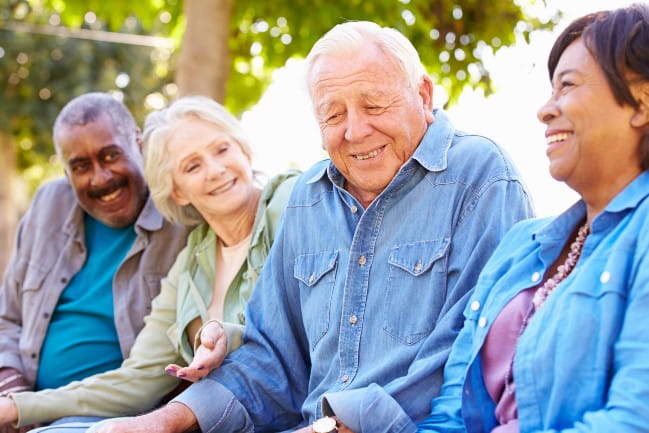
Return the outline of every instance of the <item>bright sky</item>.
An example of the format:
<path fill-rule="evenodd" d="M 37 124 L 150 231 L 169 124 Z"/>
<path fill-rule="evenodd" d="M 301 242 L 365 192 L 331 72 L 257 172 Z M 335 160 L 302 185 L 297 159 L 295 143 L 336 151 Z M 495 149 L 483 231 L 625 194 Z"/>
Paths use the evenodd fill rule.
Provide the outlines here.
<path fill-rule="evenodd" d="M 564 184 L 553 180 L 547 170 L 548 165 L 545 151 L 544 126 L 536 118 L 537 109 L 549 97 L 550 87 L 546 67 L 547 56 L 556 37 L 570 21 L 589 12 L 628 5 L 634 2 L 627 0 L 548 0 L 549 6 L 563 10 L 564 18 L 553 32 L 537 32 L 533 34 L 529 45 L 523 42 L 511 48 L 502 48 L 493 56 L 484 60 L 497 92 L 486 98 L 479 92 L 464 91 L 457 104 L 449 108 L 448 112 L 456 127 L 465 131 L 482 134 L 494 140 L 506 149 L 518 167 L 532 196 L 539 216 L 553 215 L 563 211 L 577 199 L 577 195 Z M 302 63 L 290 60 L 287 66 L 275 72 L 272 84 L 257 105 L 243 115 L 242 122 L 255 147 L 256 167 L 272 175 L 291 166 L 305 169 L 327 155 L 321 150 L 319 131 L 314 121 L 305 86 L 301 77 Z M 446 99 L 444 89 L 436 87 L 436 105 L 442 105 Z M 539 14 L 548 12 L 540 9 Z"/>

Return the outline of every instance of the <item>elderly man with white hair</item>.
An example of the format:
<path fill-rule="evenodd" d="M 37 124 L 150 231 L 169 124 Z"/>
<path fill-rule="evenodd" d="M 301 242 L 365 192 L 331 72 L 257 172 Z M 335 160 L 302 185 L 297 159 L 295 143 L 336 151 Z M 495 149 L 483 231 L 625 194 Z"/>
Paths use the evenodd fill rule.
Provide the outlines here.
<path fill-rule="evenodd" d="M 433 110 L 433 85 L 411 43 L 399 32 L 367 22 L 350 22 L 336 26 L 315 44 L 307 60 L 307 80 L 322 138 L 322 145 L 331 158 L 315 165 L 298 180 L 267 261 L 249 303 L 243 345 L 203 380 L 194 384 L 165 407 L 145 415 L 103 427 L 101 432 L 182 432 L 199 428 L 205 432 L 272 432 L 296 429 L 321 433 L 337 429 L 371 433 L 415 431 L 414 423 L 427 415 L 431 398 L 439 393 L 443 369 L 451 345 L 461 327 L 466 300 L 482 268 L 504 233 L 516 222 L 532 215 L 529 200 L 516 169 L 498 146 L 486 138 L 456 131 L 442 110 Z"/>

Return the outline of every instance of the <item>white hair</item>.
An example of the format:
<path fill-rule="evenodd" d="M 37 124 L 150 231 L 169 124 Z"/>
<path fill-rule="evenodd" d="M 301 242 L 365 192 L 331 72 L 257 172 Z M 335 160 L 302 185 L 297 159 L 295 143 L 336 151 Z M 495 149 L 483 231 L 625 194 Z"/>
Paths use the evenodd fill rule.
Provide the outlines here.
<path fill-rule="evenodd" d="M 417 89 L 420 84 L 422 77 L 427 74 L 416 50 L 410 41 L 400 32 L 392 28 L 382 27 L 375 23 L 366 21 L 350 21 L 335 26 L 315 43 L 306 59 L 307 69 L 307 80 L 311 79 L 310 75 L 315 62 L 320 56 L 332 53 L 338 54 L 357 50 L 365 46 L 369 43 L 373 43 L 387 55 L 396 61 L 396 65 L 404 75 L 405 79 L 409 87 Z M 311 89 L 310 83 L 306 83 Z"/>

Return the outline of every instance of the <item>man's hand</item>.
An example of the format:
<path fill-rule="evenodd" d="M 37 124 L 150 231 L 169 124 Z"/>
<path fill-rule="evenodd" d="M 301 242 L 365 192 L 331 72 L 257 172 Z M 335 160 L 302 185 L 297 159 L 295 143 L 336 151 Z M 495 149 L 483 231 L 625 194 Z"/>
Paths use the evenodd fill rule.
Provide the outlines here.
<path fill-rule="evenodd" d="M 98 429 L 90 428 L 87 433 L 179 433 L 196 430 L 199 428 L 195 417 L 192 411 L 186 406 L 180 403 L 173 403 L 173 402 L 153 412 L 140 416 L 103 424 Z"/>
<path fill-rule="evenodd" d="M 192 363 L 188 366 L 183 368 L 175 364 L 168 365 L 165 369 L 167 373 L 178 378 L 192 382 L 196 382 L 204 377 L 211 371 L 220 366 L 227 353 L 227 336 L 222 326 L 217 322 L 210 322 L 202 329 L 200 337 L 201 344 L 196 351 Z"/>

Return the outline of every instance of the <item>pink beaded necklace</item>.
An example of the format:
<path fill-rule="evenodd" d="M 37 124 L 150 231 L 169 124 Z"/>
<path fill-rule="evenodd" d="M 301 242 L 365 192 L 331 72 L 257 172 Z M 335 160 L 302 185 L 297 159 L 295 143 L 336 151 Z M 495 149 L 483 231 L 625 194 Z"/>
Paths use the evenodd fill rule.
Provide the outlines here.
<path fill-rule="evenodd" d="M 519 335 L 520 338 L 535 311 L 539 310 L 549 296 L 561 281 L 562 281 L 572 272 L 578 261 L 587 237 L 590 231 L 587 221 L 579 230 L 576 238 L 570 246 L 568 256 L 562 265 L 559 265 L 554 275 L 546 280 L 544 284 L 536 290 L 530 307 L 523 321 Z M 512 357 L 510 364 L 505 374 L 504 382 L 506 392 L 510 393 L 514 393 L 514 387 L 512 387 L 513 377 L 512 378 L 514 357 Z"/>
<path fill-rule="evenodd" d="M 590 231 L 587 221 L 579 230 L 575 241 L 571 244 L 568 256 L 563 264 L 558 266 L 556 273 L 552 277 L 548 278 L 545 282 L 534 294 L 533 301 L 534 309 L 539 310 L 549 296 L 559 283 L 569 275 L 576 265 L 582 251 L 583 246 Z"/>

